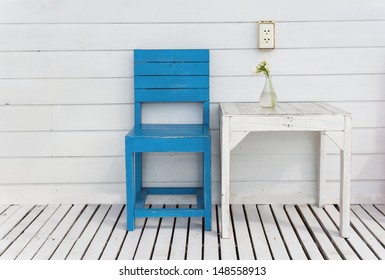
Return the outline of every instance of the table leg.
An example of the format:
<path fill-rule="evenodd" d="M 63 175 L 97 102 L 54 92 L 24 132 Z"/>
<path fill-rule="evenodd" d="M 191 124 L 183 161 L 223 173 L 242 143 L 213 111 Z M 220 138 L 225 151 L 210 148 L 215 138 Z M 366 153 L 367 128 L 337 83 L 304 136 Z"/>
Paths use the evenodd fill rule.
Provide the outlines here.
<path fill-rule="evenodd" d="M 350 194 L 351 160 L 351 117 L 347 116 L 345 119 L 344 142 L 343 150 L 341 150 L 340 161 L 341 170 L 340 181 L 341 186 L 340 187 L 340 235 L 345 238 L 349 236 L 350 214 Z"/>
<path fill-rule="evenodd" d="M 318 206 L 320 207 L 324 207 L 325 205 L 325 194 L 326 180 L 325 165 L 326 155 L 325 142 L 325 138 L 326 136 L 324 131 L 321 131 L 319 137 L 319 152 L 318 181 Z"/>
<path fill-rule="evenodd" d="M 222 227 L 221 232 L 221 238 L 229 238 L 230 234 L 230 211 L 229 204 L 230 166 L 230 118 L 222 115 L 221 120 L 221 200 L 222 218 L 221 223 Z"/>

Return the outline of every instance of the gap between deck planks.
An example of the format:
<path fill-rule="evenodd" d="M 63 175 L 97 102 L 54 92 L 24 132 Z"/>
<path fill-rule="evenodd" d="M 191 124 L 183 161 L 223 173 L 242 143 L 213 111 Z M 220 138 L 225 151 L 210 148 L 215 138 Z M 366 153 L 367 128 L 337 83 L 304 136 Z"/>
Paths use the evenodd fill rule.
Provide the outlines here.
<path fill-rule="evenodd" d="M 237 260 L 265 260 L 274 259 L 278 260 L 293 259 L 297 260 L 316 259 L 345 259 L 350 260 L 361 259 L 368 260 L 385 259 L 385 205 L 352 205 L 350 237 L 346 239 L 339 237 L 338 229 L 339 223 L 339 211 L 337 206 L 327 205 L 323 208 L 307 205 L 231 205 L 230 239 L 220 239 L 220 205 L 214 205 L 212 231 L 203 231 L 202 218 L 166 218 L 138 219 L 135 232 L 126 232 L 126 213 L 124 205 L 0 205 L 0 259 L 35 259 L 68 260 L 73 259 L 94 260 L 98 259 L 105 260 L 121 259 L 126 260 Z M 149 205 L 154 208 L 165 207 L 180 207 L 177 205 Z"/>

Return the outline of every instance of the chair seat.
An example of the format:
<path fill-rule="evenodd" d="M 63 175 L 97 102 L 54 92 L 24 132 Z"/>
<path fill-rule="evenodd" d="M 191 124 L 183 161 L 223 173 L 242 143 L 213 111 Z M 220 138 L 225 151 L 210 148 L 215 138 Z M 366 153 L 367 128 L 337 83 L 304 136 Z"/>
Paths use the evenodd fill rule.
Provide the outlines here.
<path fill-rule="evenodd" d="M 126 143 L 131 143 L 130 146 L 133 152 L 203 152 L 205 149 L 205 145 L 210 143 L 210 134 L 208 125 L 196 124 L 145 124 L 135 126 L 126 136 Z"/>
<path fill-rule="evenodd" d="M 210 130 L 208 125 L 198 124 L 144 124 L 140 125 L 137 125 L 132 128 L 126 137 L 139 138 L 193 138 L 210 137 Z"/>

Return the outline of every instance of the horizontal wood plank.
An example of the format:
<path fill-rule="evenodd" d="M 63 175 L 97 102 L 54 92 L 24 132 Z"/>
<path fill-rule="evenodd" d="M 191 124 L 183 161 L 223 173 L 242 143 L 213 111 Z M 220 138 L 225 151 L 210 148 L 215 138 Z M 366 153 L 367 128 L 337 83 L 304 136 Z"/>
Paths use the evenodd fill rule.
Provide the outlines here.
<path fill-rule="evenodd" d="M 365 4 L 360 1 L 353 1 L 347 10 L 345 2 L 336 2 L 332 0 L 327 0 L 322 3 L 310 3 L 304 0 L 297 0 L 290 3 L 283 0 L 278 0 L 261 7 L 260 3 L 252 0 L 242 0 L 237 2 L 216 0 L 209 3 L 203 0 L 181 2 L 173 0 L 166 0 L 155 6 L 151 0 L 142 1 L 138 4 L 130 1 L 117 0 L 109 1 L 105 0 L 96 5 L 93 0 L 80 1 L 72 0 L 60 5 L 53 0 L 47 1 L 44 6 L 34 4 L 27 1 L 17 1 L 7 0 L 5 7 L 0 14 L 1 22 L 8 23 L 82 23 L 105 22 L 154 22 L 158 23 L 165 22 L 196 22 L 253 21 L 257 18 L 263 18 L 267 15 L 271 18 L 276 18 L 284 21 L 297 20 L 305 21 L 310 20 L 349 20 L 353 18 L 358 20 L 377 19 L 385 19 L 382 10 L 382 1 L 374 0 L 369 4 Z M 172 7 L 174 9 L 159 13 L 160 7 Z M 89 13 L 84 14 L 84 9 L 88 9 Z M 303 10 L 309 11 L 303 14 Z M 204 10 L 198 7 L 205 7 Z M 358 15 L 356 11 L 361 11 Z"/>
<path fill-rule="evenodd" d="M 118 157 L 95 157 L 21 158 L 0 158 L 0 168 L 5 171 L 0 174 L 0 178 L 3 184 L 73 183 L 125 183 L 124 157 Z M 232 172 L 231 170 L 232 182 L 267 182 L 272 181 L 276 182 L 293 181 L 316 181 L 316 156 L 311 154 L 300 155 L 233 155 Z M 197 155 L 182 155 L 169 154 L 165 155 L 153 155 L 145 158 L 144 182 L 146 186 L 167 182 L 172 183 L 182 182 L 199 184 L 201 172 L 200 168 L 202 157 Z M 381 154 L 358 155 L 353 156 L 352 180 L 385 180 L 384 174 L 379 173 L 385 159 Z M 339 155 L 328 155 L 328 164 L 326 170 L 327 180 L 339 180 Z M 219 156 L 213 156 L 213 169 L 212 178 L 213 182 L 219 182 Z M 171 173 L 176 167 L 180 171 L 177 173 Z M 289 167 L 287 163 L 295 163 Z M 69 171 L 72 176 L 67 176 Z M 254 170 L 259 170 L 258 174 Z"/>
<path fill-rule="evenodd" d="M 133 77 L 126 78 L 109 78 L 97 79 L 85 78 L 79 79 L 75 78 L 65 79 L 0 79 L 0 86 L 4 90 L 0 97 L 0 105 L 55 105 L 60 104 L 64 105 L 75 104 L 125 104 L 134 102 L 134 97 L 132 93 L 133 85 Z M 293 101 L 385 101 L 383 93 L 385 86 L 381 83 L 384 74 L 358 75 L 348 75 L 318 75 L 296 76 L 274 76 L 273 81 L 275 89 L 278 95 L 278 102 Z M 260 76 L 233 76 L 225 77 L 211 76 L 210 81 L 210 102 L 258 102 L 264 83 L 264 78 Z M 365 95 L 361 94 L 365 90 Z"/>
<path fill-rule="evenodd" d="M 0 25 L 0 37 L 7 38 L 0 47 L 0 51 L 51 50 L 116 50 L 142 48 L 152 49 L 157 48 L 174 48 L 178 49 L 189 48 L 231 49 L 236 48 L 254 48 L 257 44 L 257 38 L 255 32 L 257 26 L 255 22 L 219 23 L 198 22 L 194 24 L 184 23 L 156 24 L 147 23 L 139 24 L 120 23 L 110 24 L 84 24 L 56 25 L 15 24 Z M 373 24 L 369 21 L 336 21 L 332 22 L 276 22 L 276 35 L 279 39 L 276 43 L 276 49 L 285 48 L 330 47 L 383 47 L 385 42 L 383 36 L 376 36 L 374 32 L 366 32 Z M 385 27 L 385 21 L 377 21 L 376 26 L 380 29 Z M 227 36 L 215 36 L 223 33 Z M 185 40 L 179 40 L 182 35 Z M 94 32 L 95 28 L 99 32 Z M 130 40 L 126 40 L 129 36 Z"/>
<path fill-rule="evenodd" d="M 112 51 L 40 52 L 0 52 L 0 78 L 6 79 L 39 78 L 127 78 L 133 76 L 133 51 Z M 309 49 L 285 49 L 277 50 L 272 54 L 267 55 L 266 58 L 271 66 L 273 75 L 291 75 L 344 74 L 385 74 L 385 67 L 379 62 L 379 58 L 385 56 L 385 48 L 320 48 Z M 254 50 L 211 50 L 210 55 L 210 76 L 250 76 L 257 63 Z M 311 65 L 306 61 L 312 61 Z M 366 67 L 360 67 L 363 63 Z M 295 64 L 295 69 L 291 66 Z"/>
<path fill-rule="evenodd" d="M 70 105 L 62 106 L 58 105 L 54 106 L 3 106 L 0 112 L 0 132 L 17 131 L 69 131 L 122 130 L 127 131 L 132 128 L 133 122 L 132 116 L 133 112 L 133 105 L 129 104 L 116 104 L 112 105 Z M 192 103 L 181 103 L 174 107 L 173 104 L 146 104 L 143 114 L 143 123 L 187 123 L 194 124 L 202 122 L 202 115 L 198 104 Z M 385 102 L 331 102 L 331 104 L 353 114 L 353 129 L 358 128 L 380 128 L 385 127 L 385 113 L 382 109 Z M 211 104 L 210 109 L 210 129 L 218 129 L 219 125 L 218 104 Z"/>
<path fill-rule="evenodd" d="M 64 184 L 13 184 L 0 186 L 3 194 L 0 199 L 1 203 L 6 203 L 11 200 L 20 203 L 32 204 L 41 203 L 76 203 L 80 204 L 97 203 L 125 203 L 125 183 L 68 183 Z M 316 204 L 316 181 L 273 181 L 245 182 L 232 182 L 232 186 L 236 191 L 231 192 L 231 203 L 261 203 L 290 204 L 294 203 L 301 204 Z M 353 203 L 381 203 L 385 200 L 385 196 L 381 194 L 384 184 L 382 180 L 360 180 L 351 182 L 353 195 L 351 201 Z M 177 196 L 169 197 L 159 196 L 149 197 L 149 203 L 195 203 L 194 196 Z M 339 203 L 339 181 L 331 181 L 326 184 L 325 193 L 327 193 L 327 198 L 326 203 L 335 204 Z M 168 187 L 175 186 L 196 187 L 199 182 L 160 182 L 155 185 Z M 217 181 L 212 182 L 213 202 L 220 203 L 220 183 Z M 33 188 L 33 193 L 27 197 L 21 197 L 20 193 L 31 191 Z M 89 197 L 89 193 L 94 193 L 93 197 Z M 77 197 L 72 196 L 75 192 Z"/>
<path fill-rule="evenodd" d="M 172 62 L 176 63 L 193 62 L 209 62 L 209 50 L 178 50 L 178 51 L 167 49 L 169 50 L 156 49 L 158 50 L 142 50 L 138 49 L 134 51 L 135 63 L 160 62 Z"/>
<path fill-rule="evenodd" d="M 63 131 L 61 132 L 6 132 L 0 133 L 0 142 L 7 143 L 0 146 L 0 154 L 5 158 L 36 157 L 91 157 L 114 156 L 124 156 L 124 146 L 122 143 L 127 131 Z M 314 154 L 317 143 L 317 137 L 316 133 L 285 132 L 277 132 L 273 133 L 251 133 L 236 147 L 232 151 L 232 155 L 268 155 L 277 154 L 281 155 L 302 154 Z M 380 154 L 385 153 L 385 146 L 381 144 L 385 138 L 385 128 L 376 128 L 360 129 L 358 128 L 353 130 L 352 137 L 354 139 L 353 154 Z M 219 155 L 219 130 L 211 130 L 212 144 L 212 155 Z M 339 154 L 339 149 L 332 141 L 327 139 L 326 144 L 326 149 L 328 154 Z M 284 140 L 285 145 L 281 145 Z M 26 141 L 30 144 L 25 145 Z"/>

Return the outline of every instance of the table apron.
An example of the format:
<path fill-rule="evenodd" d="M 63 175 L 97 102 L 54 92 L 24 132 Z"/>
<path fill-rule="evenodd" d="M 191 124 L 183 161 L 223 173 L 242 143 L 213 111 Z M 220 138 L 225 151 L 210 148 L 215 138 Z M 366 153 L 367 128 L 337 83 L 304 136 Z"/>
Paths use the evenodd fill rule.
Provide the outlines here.
<path fill-rule="evenodd" d="M 304 115 L 302 116 L 230 116 L 230 131 L 343 131 L 345 128 L 345 115 L 324 116 L 326 115 L 319 116 L 315 115 L 315 116 Z"/>

